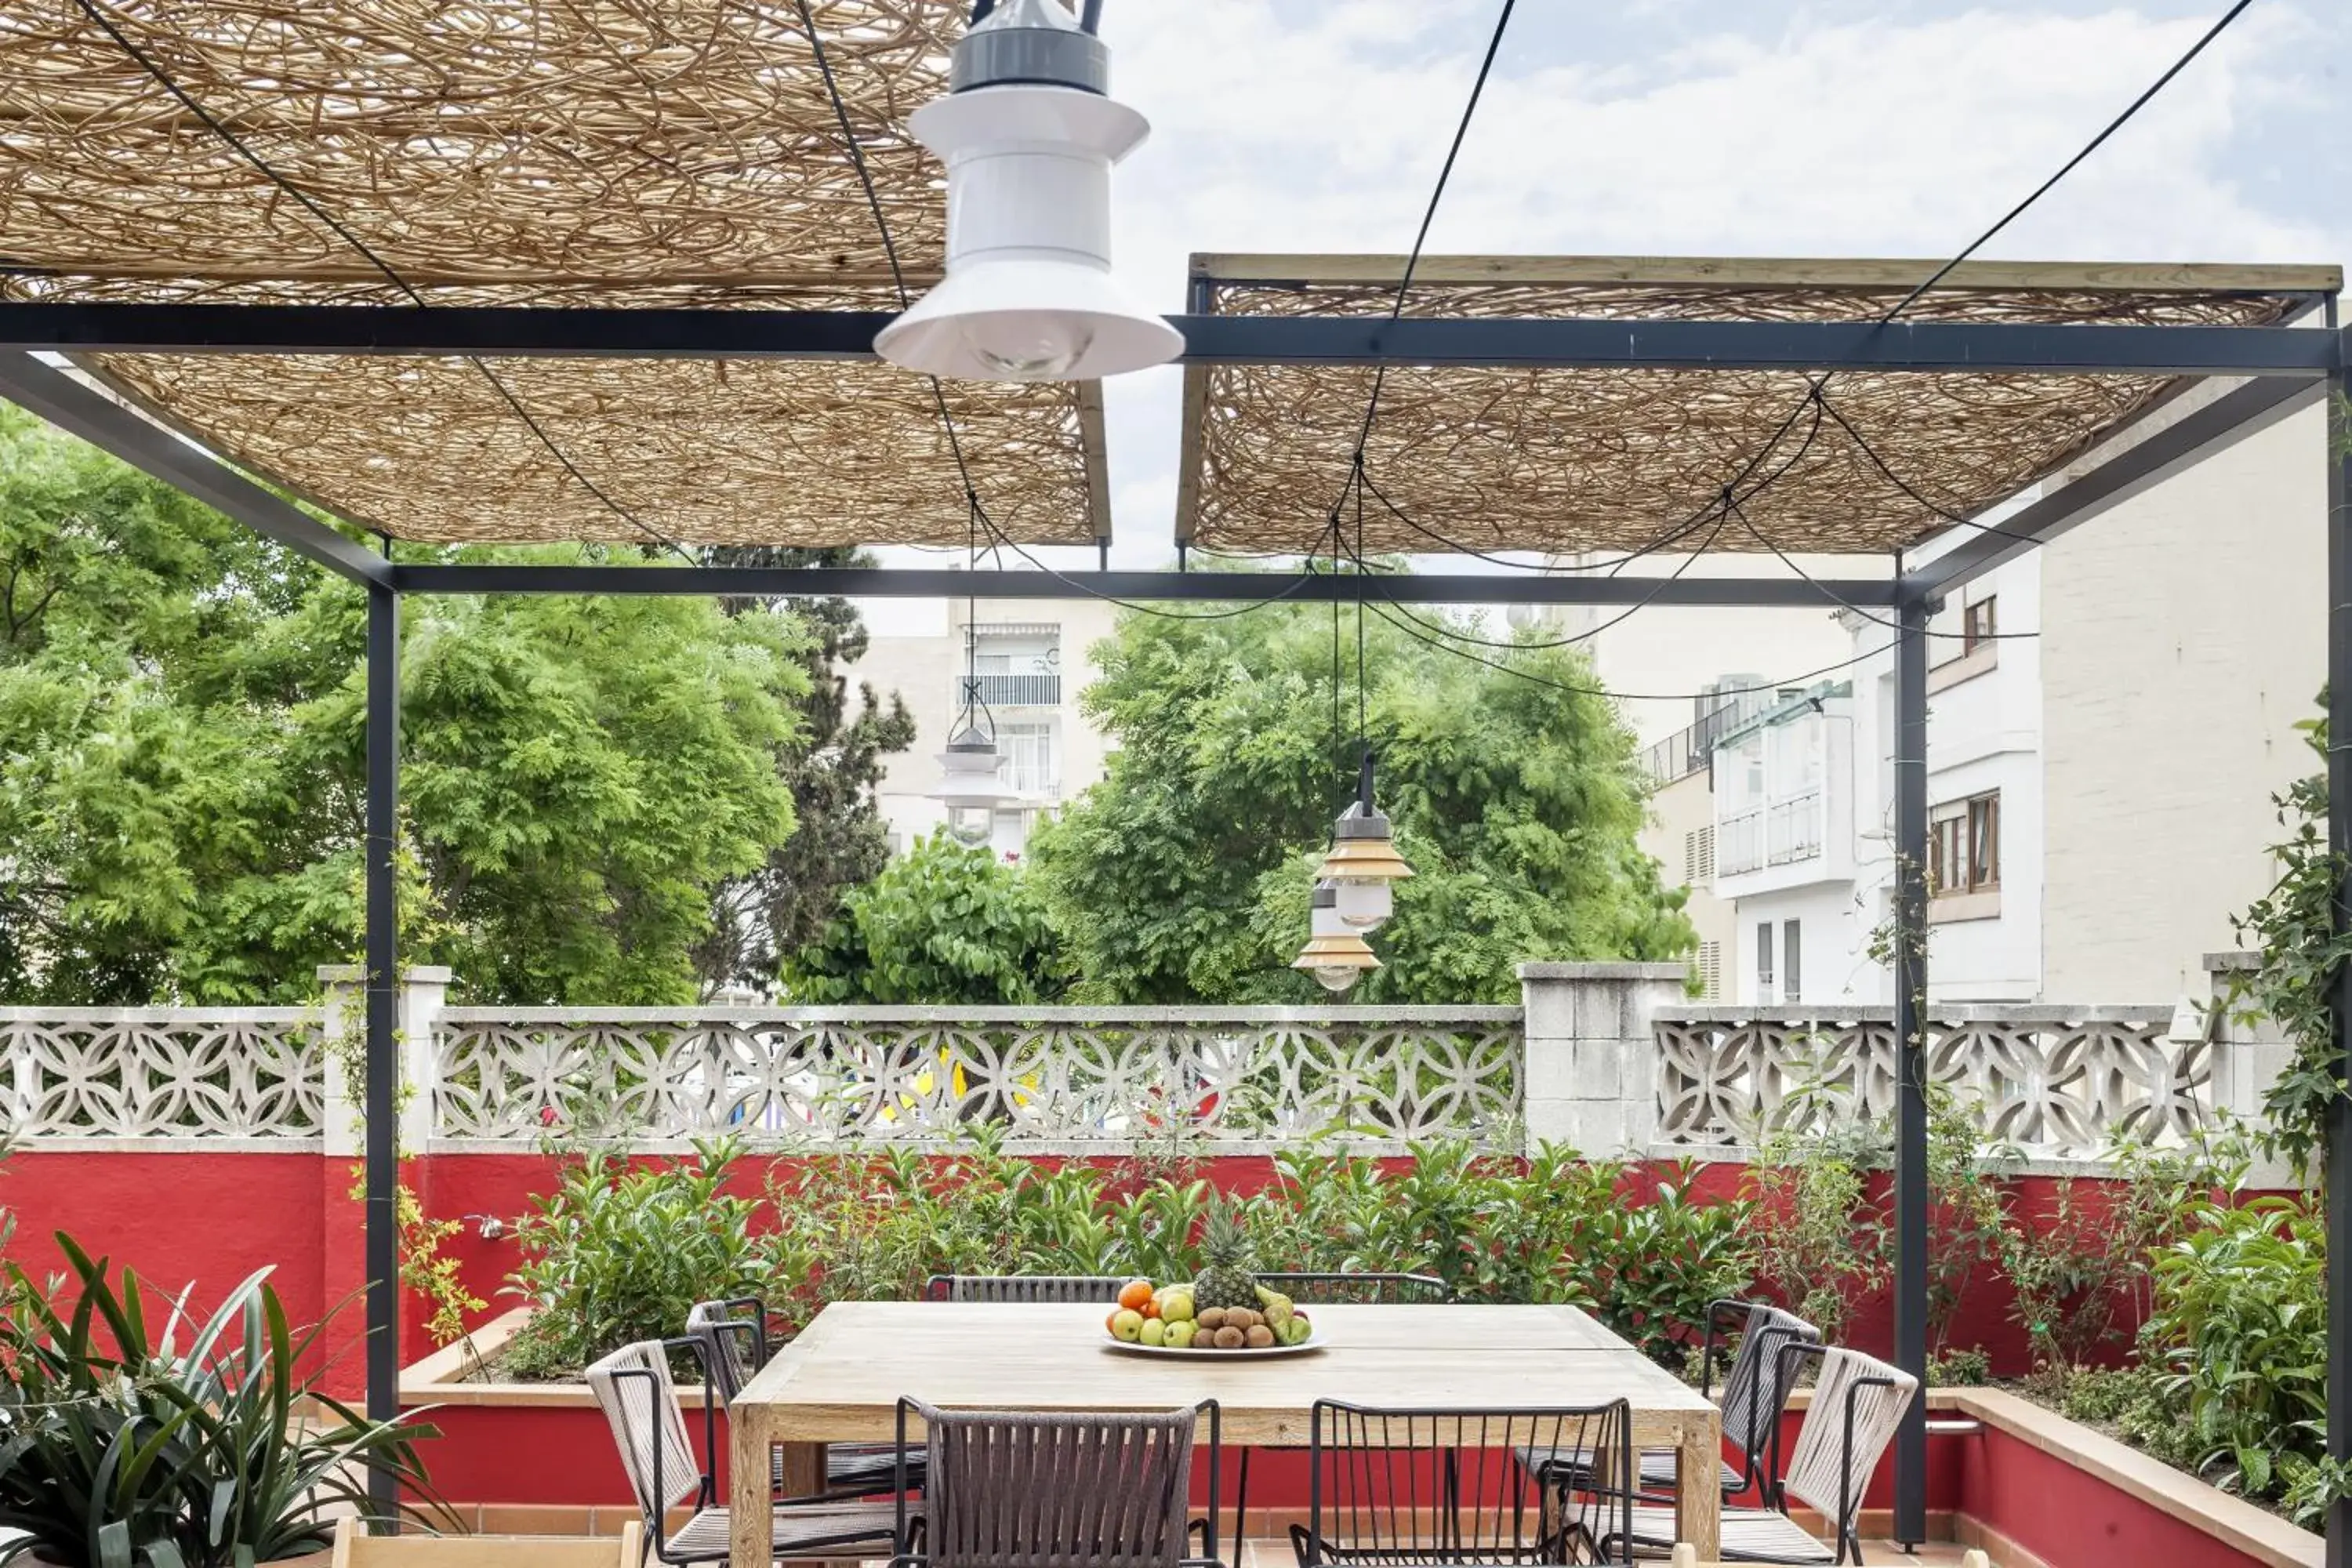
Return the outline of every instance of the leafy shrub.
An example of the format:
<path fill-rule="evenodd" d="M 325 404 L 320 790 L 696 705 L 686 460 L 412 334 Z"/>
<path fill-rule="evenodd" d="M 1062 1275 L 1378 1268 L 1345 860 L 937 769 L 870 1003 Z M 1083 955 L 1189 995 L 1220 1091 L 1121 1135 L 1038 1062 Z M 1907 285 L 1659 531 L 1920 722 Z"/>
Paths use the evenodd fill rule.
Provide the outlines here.
<path fill-rule="evenodd" d="M 1004 862 L 988 849 L 964 846 L 942 831 L 919 839 L 870 881 L 848 890 L 818 940 L 787 956 L 781 972 L 784 988 L 797 1000 L 814 1004 L 1028 1004 L 1056 998 L 1067 984 L 1068 967 L 1042 897 L 1026 871 Z"/>
<path fill-rule="evenodd" d="M 2167 1405 L 2180 1420 L 2191 1463 L 2223 1485 L 2265 1500 L 2279 1497 L 2291 1479 L 2287 1471 L 2315 1463 L 2325 1455 L 2326 1344 L 2323 1279 L 2325 1219 L 2300 1198 L 2270 1195 L 2237 1205 L 2209 1201 L 2196 1214 L 2193 1227 L 2158 1254 L 2153 1264 L 2155 1310 L 2143 1331 L 2144 1353 L 2160 1371 L 2157 1387 Z"/>
<path fill-rule="evenodd" d="M 150 1328 L 151 1296 L 131 1273 L 119 1279 L 62 1232 L 56 1238 L 70 1267 L 70 1297 L 59 1302 L 11 1265 L 0 1347 L 7 1375 L 0 1389 L 0 1528 L 26 1532 L 0 1548 L 0 1564 L 31 1552 L 72 1568 L 244 1568 L 327 1548 L 338 1513 L 373 1517 L 365 1467 L 387 1466 L 413 1493 L 431 1495 L 415 1441 L 438 1436 L 432 1426 L 374 1423 L 311 1388 L 296 1368 L 314 1359 L 324 1324 L 295 1335 L 264 1271 L 248 1278 L 201 1324 L 185 1313 L 184 1300 L 163 1301 L 161 1327 Z"/>
<path fill-rule="evenodd" d="M 813 1153 L 779 1163 L 761 1200 L 730 1197 L 722 1191 L 734 1144 L 703 1145 L 696 1158 L 635 1170 L 603 1155 L 579 1157 L 519 1233 L 525 1255 L 509 1289 L 542 1308 L 509 1352 L 509 1371 L 525 1378 L 566 1375 L 623 1342 L 675 1333 L 695 1300 L 761 1294 L 790 1330 L 805 1324 L 828 1300 L 911 1299 L 934 1273 L 1130 1274 L 1171 1279 L 1198 1269 L 1195 1236 L 1213 1189 L 1182 1157 L 1146 1156 L 1112 1167 L 1049 1164 L 1003 1152 L 1000 1132 L 981 1127 L 949 1152 L 902 1148 L 868 1154 Z M 1711 1299 L 1743 1289 L 1749 1279 L 1744 1203 L 1699 1200 L 1687 1165 L 1654 1174 L 1549 1146 L 1523 1162 L 1461 1142 L 1433 1142 L 1402 1162 L 1324 1150 L 1289 1151 L 1278 1160 L 1276 1182 L 1236 1204 L 1265 1269 L 1433 1273 L 1460 1300 L 1569 1302 L 1588 1306 L 1664 1363 L 1677 1366 Z"/>
<path fill-rule="evenodd" d="M 1892 1231 L 1880 1206 L 1870 1200 L 1868 1173 L 1876 1141 L 1868 1129 L 1850 1122 L 1838 1131 L 1810 1134 L 1781 1131 L 1766 1138 L 1745 1177 L 1745 1195 L 1752 1202 L 1755 1223 L 1750 1236 L 1757 1279 L 1780 1301 L 1822 1330 L 1825 1342 L 1840 1342 L 1853 1301 L 1884 1289 L 1892 1278 Z"/>
<path fill-rule="evenodd" d="M 757 1204 L 722 1190 L 740 1147 L 730 1138 L 696 1143 L 694 1156 L 638 1168 L 617 1155 L 595 1149 L 569 1157 L 556 1186 L 517 1227 L 521 1259 L 507 1289 L 540 1308 L 509 1349 L 509 1368 L 519 1377 L 540 1378 L 570 1374 L 626 1342 L 677 1335 L 692 1305 L 700 1300 L 762 1293 L 772 1276 L 768 1243 L 752 1233 Z"/>

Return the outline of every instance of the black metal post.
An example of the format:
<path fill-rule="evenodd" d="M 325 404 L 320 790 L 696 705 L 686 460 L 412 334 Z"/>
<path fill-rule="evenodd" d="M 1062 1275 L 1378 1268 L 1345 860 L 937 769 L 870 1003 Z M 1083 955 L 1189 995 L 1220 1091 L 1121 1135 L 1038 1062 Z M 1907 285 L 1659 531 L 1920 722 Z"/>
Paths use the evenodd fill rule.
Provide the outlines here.
<path fill-rule="evenodd" d="M 399 595 L 387 586 L 371 585 L 368 597 L 364 890 L 365 1082 L 364 1100 L 364 1215 L 366 1413 L 373 1421 L 398 1418 L 398 1250 L 396 1202 L 400 1058 L 398 1035 L 399 960 L 394 868 L 400 712 L 398 656 Z M 374 1513 L 390 1520 L 396 1515 L 397 1478 L 380 1466 L 371 1471 L 370 1492 Z"/>
<path fill-rule="evenodd" d="M 2327 772 L 2330 845 L 2340 864 L 2352 848 L 2352 410 L 2347 409 L 2347 377 L 2341 369 L 2331 378 L 2326 485 L 2328 584 L 2328 736 Z M 2326 1384 L 2327 1450 L 2338 1463 L 2352 1458 L 2352 1311 L 2345 1309 L 2352 1300 L 2352 1100 L 2340 1092 L 2329 1101 L 2326 1142 L 2326 1298 L 2330 1305 Z M 2333 1040 L 2338 1075 L 2352 1083 L 2352 965 L 2334 976 L 2331 1001 Z M 2339 1499 L 2329 1507 L 2326 1531 L 2327 1568 L 2352 1568 L 2352 1500 Z M 2346 875 L 2337 885 L 2333 919 L 2339 931 L 2352 921 L 2352 875 Z M 2328 301 L 2328 326 L 2337 327 L 2335 300 Z"/>
<path fill-rule="evenodd" d="M 1897 606 L 1900 632 L 1895 658 L 1896 739 L 1894 773 L 1895 844 L 1895 1044 L 1896 1066 L 1895 1361 L 1900 1368 L 1920 1381 L 1923 1395 L 1912 1404 L 1896 1439 L 1894 1536 L 1908 1549 L 1926 1539 L 1926 1373 L 1927 1292 L 1927 926 L 1928 850 L 1927 795 L 1927 599 L 1911 597 Z"/>

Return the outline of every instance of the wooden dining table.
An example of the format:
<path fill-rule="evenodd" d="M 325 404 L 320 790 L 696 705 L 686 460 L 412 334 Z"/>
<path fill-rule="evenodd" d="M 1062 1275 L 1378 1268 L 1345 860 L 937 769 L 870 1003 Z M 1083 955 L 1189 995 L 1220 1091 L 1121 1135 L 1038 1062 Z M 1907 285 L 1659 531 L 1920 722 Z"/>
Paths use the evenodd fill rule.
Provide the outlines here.
<path fill-rule="evenodd" d="M 1678 1534 L 1708 1560 L 1718 1551 L 1720 1420 L 1715 1405 L 1586 1313 L 1572 1307 L 1536 1305 L 1330 1305 L 1313 1308 L 1320 1350 L 1280 1358 L 1144 1357 L 1108 1346 L 1102 1306 L 985 1303 L 843 1302 L 832 1304 L 750 1381 L 730 1405 L 732 1568 L 767 1568 L 773 1551 L 770 1490 L 772 1450 L 782 1449 L 786 1495 L 821 1491 L 828 1443 L 893 1440 L 901 1395 L 944 1408 L 1097 1411 L 1165 1409 L 1217 1400 L 1225 1446 L 1307 1447 L 1315 1402 L 1327 1398 L 1393 1407 L 1458 1409 L 1586 1406 L 1628 1399 L 1634 1447 L 1678 1452 Z"/>

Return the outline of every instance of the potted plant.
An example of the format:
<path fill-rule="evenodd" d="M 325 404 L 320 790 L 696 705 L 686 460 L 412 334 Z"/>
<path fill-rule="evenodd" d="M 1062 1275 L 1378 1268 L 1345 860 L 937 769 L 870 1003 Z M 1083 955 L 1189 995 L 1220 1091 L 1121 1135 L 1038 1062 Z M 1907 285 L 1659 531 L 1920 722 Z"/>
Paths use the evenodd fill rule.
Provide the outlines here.
<path fill-rule="evenodd" d="M 198 1324 L 181 1300 L 159 1299 L 126 1270 L 116 1284 L 108 1268 L 61 1232 L 56 1238 L 70 1267 L 69 1295 L 39 1286 L 11 1263 L 0 1314 L 0 1529 L 24 1532 L 0 1547 L 0 1565 L 24 1555 L 71 1568 L 245 1568 L 328 1551 L 337 1514 L 375 1515 L 366 1489 L 369 1466 L 387 1467 L 413 1496 L 432 1497 L 415 1440 L 438 1435 L 432 1427 L 373 1422 L 311 1388 L 300 1372 L 325 1325 L 293 1333 L 265 1269 L 242 1282 L 210 1318 Z"/>

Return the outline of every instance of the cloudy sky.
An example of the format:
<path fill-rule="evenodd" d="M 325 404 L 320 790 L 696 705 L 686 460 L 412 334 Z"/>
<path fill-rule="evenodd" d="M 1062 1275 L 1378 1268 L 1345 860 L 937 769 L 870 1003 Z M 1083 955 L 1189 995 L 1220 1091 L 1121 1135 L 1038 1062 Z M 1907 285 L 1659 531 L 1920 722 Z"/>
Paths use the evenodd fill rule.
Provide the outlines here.
<path fill-rule="evenodd" d="M 2135 5 L 1917 0 L 1522 0 L 1430 239 L 1432 252 L 1949 257 L 2061 164 L 2211 25 L 2227 0 L 2140 0 Z M 1498 10 L 1499 0 L 1106 0 L 1117 91 L 1152 120 L 1153 139 L 1118 172 L 1118 269 L 1150 302 L 1179 310 L 1191 251 L 1402 251 L 1408 247 Z M 2231 29 L 2107 145 L 1982 254 L 2011 258 L 2341 262 L 2352 258 L 2352 13 L 2344 0 L 2257 0 Z M 1120 564 L 1159 566 L 1170 556 L 1177 449 L 1179 373 L 1161 369 L 1108 384 L 1110 456 Z"/>

